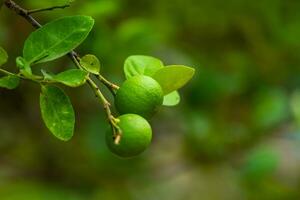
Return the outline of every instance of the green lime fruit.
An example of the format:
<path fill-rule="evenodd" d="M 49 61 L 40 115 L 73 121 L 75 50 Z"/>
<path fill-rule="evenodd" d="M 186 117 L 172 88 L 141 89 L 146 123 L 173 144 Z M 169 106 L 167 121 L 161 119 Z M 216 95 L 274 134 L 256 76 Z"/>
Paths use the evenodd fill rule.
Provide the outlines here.
<path fill-rule="evenodd" d="M 149 118 L 154 115 L 162 104 L 164 95 L 162 89 L 160 85 L 157 81 L 152 78 L 148 76 L 139 75 L 130 78 L 124 82 L 120 88 L 117 92 L 115 100 L 115 104 L 118 111 L 121 114 L 131 113 L 140 115 L 146 118 Z"/>
<path fill-rule="evenodd" d="M 135 114 L 126 114 L 122 115 L 118 118 L 119 120 L 118 125 L 122 132 L 121 138 L 119 144 L 115 144 L 113 134 L 111 130 L 106 133 L 106 142 L 108 147 L 112 152 L 118 156 L 126 158 L 132 157 L 137 155 L 141 153 L 148 147 L 151 142 L 152 136 L 152 130 L 150 125 L 147 120 L 140 116 Z"/>

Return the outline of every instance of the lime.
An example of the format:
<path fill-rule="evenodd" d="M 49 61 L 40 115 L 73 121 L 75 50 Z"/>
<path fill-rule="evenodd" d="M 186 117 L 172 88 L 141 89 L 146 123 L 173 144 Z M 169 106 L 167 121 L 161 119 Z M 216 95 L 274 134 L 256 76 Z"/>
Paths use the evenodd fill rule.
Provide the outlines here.
<path fill-rule="evenodd" d="M 151 117 L 155 113 L 156 113 L 158 109 L 162 104 L 164 95 L 162 89 L 160 85 L 157 81 L 152 78 L 148 76 L 139 75 L 130 78 L 124 82 L 116 94 L 115 103 L 117 109 L 120 114 L 124 114 L 129 113 L 137 114 L 147 118 Z"/>
<path fill-rule="evenodd" d="M 137 155 L 141 153 L 148 147 L 151 142 L 152 136 L 152 130 L 150 125 L 147 120 L 140 116 L 135 114 L 126 114 L 122 115 L 118 118 L 119 120 L 118 125 L 122 132 L 121 139 L 119 144 L 115 144 L 113 134 L 111 130 L 106 133 L 106 142 L 109 149 L 115 154 L 121 157 L 132 157 Z"/>

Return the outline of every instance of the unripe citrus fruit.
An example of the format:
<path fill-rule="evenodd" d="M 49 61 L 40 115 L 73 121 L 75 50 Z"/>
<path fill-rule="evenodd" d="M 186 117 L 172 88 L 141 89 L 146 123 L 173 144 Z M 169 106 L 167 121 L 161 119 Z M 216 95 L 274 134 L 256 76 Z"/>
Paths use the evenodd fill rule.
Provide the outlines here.
<path fill-rule="evenodd" d="M 118 111 L 121 114 L 131 113 L 140 115 L 146 118 L 151 117 L 158 109 L 162 104 L 164 95 L 162 89 L 160 85 L 157 81 L 152 78 L 148 76 L 139 75 L 130 78 L 124 82 L 120 88 L 117 92 L 115 100 L 115 104 Z"/>
<path fill-rule="evenodd" d="M 152 136 L 152 130 L 150 124 L 142 117 L 138 115 L 134 114 L 126 114 L 119 117 L 118 125 L 122 132 L 121 139 L 119 144 L 115 144 L 113 134 L 111 130 L 106 133 L 106 142 L 109 149 L 115 154 L 121 157 L 132 157 L 137 155 L 141 153 L 148 147 L 151 142 Z"/>

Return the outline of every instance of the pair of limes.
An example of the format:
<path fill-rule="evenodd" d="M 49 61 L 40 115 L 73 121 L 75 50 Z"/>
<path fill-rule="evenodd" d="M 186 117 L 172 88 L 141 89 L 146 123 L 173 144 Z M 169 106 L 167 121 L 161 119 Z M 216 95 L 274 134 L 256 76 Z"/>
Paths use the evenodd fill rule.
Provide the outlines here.
<path fill-rule="evenodd" d="M 159 83 L 155 80 L 149 76 L 137 75 L 126 80 L 117 92 L 115 99 L 115 104 L 118 111 L 122 115 L 118 118 L 119 120 L 118 126 L 119 126 L 122 132 L 122 136 L 119 144 L 115 144 L 112 132 L 108 132 L 106 135 L 106 141 L 109 148 L 113 153 L 119 156 L 124 157 L 132 157 L 137 155 L 141 153 L 148 147 L 151 142 L 152 136 L 152 130 L 150 125 L 146 119 L 148 119 L 155 114 L 163 102 L 163 98 L 164 96 L 163 91 Z"/>

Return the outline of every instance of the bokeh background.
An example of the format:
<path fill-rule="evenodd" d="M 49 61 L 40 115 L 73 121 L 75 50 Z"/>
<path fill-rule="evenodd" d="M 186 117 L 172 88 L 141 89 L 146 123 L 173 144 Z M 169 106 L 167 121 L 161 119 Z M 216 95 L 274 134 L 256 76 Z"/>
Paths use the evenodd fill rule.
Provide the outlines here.
<path fill-rule="evenodd" d="M 126 57 L 133 54 L 142 54 L 155 56 L 163 60 L 165 64 L 182 64 L 195 67 L 197 72 L 194 78 L 181 92 L 182 100 L 179 106 L 162 108 L 161 112 L 151 121 L 154 131 L 154 140 L 150 148 L 140 156 L 129 160 L 119 159 L 110 153 L 104 144 L 104 134 L 107 128 L 104 112 L 87 86 L 74 89 L 65 88 L 73 103 L 77 116 L 75 137 L 67 143 L 55 139 L 45 127 L 41 119 L 39 108 L 39 86 L 32 83 L 25 82 L 15 91 L 0 90 L 0 200 L 98 200 L 102 199 L 147 200 L 293 200 L 300 199 L 300 23 L 300 1 L 296 0 L 171 0 L 76 0 L 70 8 L 43 13 L 35 15 L 43 24 L 60 16 L 82 14 L 93 16 L 97 20 L 94 29 L 87 39 L 77 50 L 82 55 L 89 53 L 96 54 L 101 60 L 103 74 L 120 85 L 124 79 L 123 64 Z M 24 41 L 33 29 L 22 19 L 3 7 L 0 11 L 0 45 L 9 52 L 10 59 L 5 68 L 12 71 L 16 71 L 14 60 L 16 56 L 21 55 Z M 38 8 L 64 4 L 64 0 L 18 0 L 26 8 Z M 35 68 L 37 74 L 42 67 L 54 72 L 74 67 L 66 57 L 55 62 Z"/>

